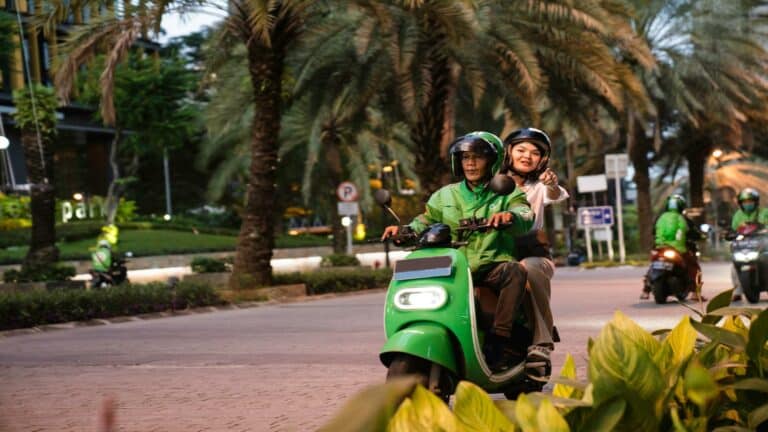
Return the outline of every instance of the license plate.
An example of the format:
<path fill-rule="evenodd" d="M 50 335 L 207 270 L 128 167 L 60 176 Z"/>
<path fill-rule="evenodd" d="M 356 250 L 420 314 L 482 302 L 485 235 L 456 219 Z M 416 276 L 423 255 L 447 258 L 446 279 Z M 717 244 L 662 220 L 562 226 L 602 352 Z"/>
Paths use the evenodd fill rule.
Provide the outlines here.
<path fill-rule="evenodd" d="M 742 271 L 748 271 L 752 270 L 753 266 L 751 265 L 742 265 L 741 268 Z"/>
<path fill-rule="evenodd" d="M 674 265 L 673 263 L 662 261 L 656 261 L 652 262 L 651 267 L 653 269 L 665 270 L 669 270 L 673 269 Z"/>

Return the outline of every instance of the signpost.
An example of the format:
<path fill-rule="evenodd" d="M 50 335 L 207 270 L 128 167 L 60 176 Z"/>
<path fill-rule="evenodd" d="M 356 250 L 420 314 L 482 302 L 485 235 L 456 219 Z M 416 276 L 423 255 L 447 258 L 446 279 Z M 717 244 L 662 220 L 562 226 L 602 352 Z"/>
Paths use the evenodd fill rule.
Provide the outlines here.
<path fill-rule="evenodd" d="M 613 260 L 612 237 L 610 227 L 614 224 L 613 208 L 609 206 L 593 206 L 591 207 L 581 207 L 577 209 L 577 227 L 585 229 L 585 237 L 588 257 L 588 261 L 592 263 L 591 231 L 593 229 L 599 229 L 605 232 L 605 236 L 601 233 L 600 238 L 596 237 L 597 240 L 607 240 L 608 244 L 609 258 Z"/>
<path fill-rule="evenodd" d="M 618 230 L 619 250 L 620 262 L 624 264 L 626 257 L 623 228 L 623 222 L 621 188 L 621 178 L 625 177 L 628 173 L 628 154 L 606 154 L 605 159 L 606 177 L 615 179 L 616 201 L 616 208 L 618 219 Z"/>
<path fill-rule="evenodd" d="M 348 255 L 352 255 L 353 252 L 352 247 L 352 216 L 356 216 L 359 212 L 359 206 L 357 201 L 358 197 L 358 192 L 356 186 L 352 183 L 348 181 L 344 181 L 337 186 L 336 194 L 340 201 L 337 204 L 338 213 L 342 218 L 342 225 L 345 227 L 347 235 L 347 244 L 346 251 Z"/>

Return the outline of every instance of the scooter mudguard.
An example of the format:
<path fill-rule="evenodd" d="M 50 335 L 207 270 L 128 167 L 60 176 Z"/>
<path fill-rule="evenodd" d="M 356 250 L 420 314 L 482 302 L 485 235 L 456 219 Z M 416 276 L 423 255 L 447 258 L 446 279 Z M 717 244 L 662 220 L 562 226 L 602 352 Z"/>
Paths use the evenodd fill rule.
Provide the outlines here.
<path fill-rule="evenodd" d="M 388 338 L 380 353 L 380 360 L 387 366 L 393 353 L 404 353 L 425 359 L 438 364 L 448 369 L 455 374 L 458 374 L 454 350 L 451 341 L 448 330 L 441 326 L 430 323 L 416 323 L 400 330 Z"/>

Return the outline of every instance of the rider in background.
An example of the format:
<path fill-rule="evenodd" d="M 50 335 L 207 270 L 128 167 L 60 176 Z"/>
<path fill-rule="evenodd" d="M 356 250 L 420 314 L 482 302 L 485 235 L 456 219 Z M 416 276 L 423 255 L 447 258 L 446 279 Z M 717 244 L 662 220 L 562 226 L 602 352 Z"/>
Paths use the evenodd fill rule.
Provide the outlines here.
<path fill-rule="evenodd" d="M 92 252 L 91 256 L 92 264 L 92 269 L 97 272 L 105 273 L 109 273 L 112 263 L 112 252 L 110 242 L 103 239 L 98 241 L 98 244 L 96 250 Z"/>
<path fill-rule="evenodd" d="M 544 230 L 544 206 L 565 201 L 569 196 L 568 192 L 558 184 L 558 178 L 555 172 L 548 167 L 551 150 L 551 140 L 545 132 L 535 128 L 528 127 L 513 131 L 504 140 L 506 155 L 507 174 L 514 179 L 518 188 L 524 191 L 535 215 L 532 231 L 517 238 L 518 258 L 527 271 L 530 288 L 528 299 L 525 304 L 527 313 L 532 315 L 533 329 L 533 343 L 528 352 L 526 360 L 527 373 L 539 376 L 546 376 L 545 370 L 551 367 L 550 353 L 554 348 L 554 322 L 550 306 L 551 290 L 551 280 L 554 275 L 555 267 L 550 251 L 549 242 Z"/>
<path fill-rule="evenodd" d="M 523 301 L 526 279 L 525 269 L 515 260 L 515 237 L 528 231 L 533 224 L 534 216 L 523 192 L 518 189 L 508 195 L 498 195 L 489 188 L 489 180 L 499 172 L 503 161 L 503 144 L 496 135 L 486 132 L 473 132 L 455 140 L 449 149 L 452 174 L 462 180 L 443 187 L 431 195 L 426 205 L 426 211 L 414 219 L 409 225 L 416 233 L 421 233 L 432 224 L 441 223 L 449 226 L 453 240 L 457 239 L 457 230 L 460 220 L 477 217 L 485 219 L 490 226 L 499 228 L 474 233 L 467 238 L 468 243 L 460 248 L 467 258 L 475 283 L 487 286 L 494 290 L 498 297 L 492 329 L 488 332 L 483 349 L 488 364 L 495 373 L 505 370 L 522 358 L 511 350 L 512 345 L 511 334 L 518 309 Z M 388 226 L 382 236 L 382 240 L 398 234 L 399 226 Z"/>
<path fill-rule="evenodd" d="M 731 230 L 736 231 L 744 224 L 750 222 L 756 222 L 763 225 L 768 225 L 768 208 L 760 208 L 760 196 L 758 191 L 752 188 L 745 188 L 739 193 L 737 197 L 739 208 L 733 216 L 731 223 Z M 733 301 L 741 301 L 743 292 L 738 277 L 735 266 L 731 266 L 731 277 L 734 288 Z"/>
<path fill-rule="evenodd" d="M 696 283 L 695 293 L 701 302 L 708 300 L 700 292 L 702 283 L 701 278 L 701 269 L 694 251 L 689 250 L 688 242 L 702 239 L 702 235 L 696 228 L 695 223 L 682 214 L 687 205 L 685 199 L 680 195 L 674 194 L 667 199 L 664 212 L 658 218 L 655 225 L 655 247 L 667 246 L 672 247 L 682 256 L 689 278 Z M 650 295 L 650 288 L 649 284 L 645 284 L 640 299 L 648 299 Z"/>

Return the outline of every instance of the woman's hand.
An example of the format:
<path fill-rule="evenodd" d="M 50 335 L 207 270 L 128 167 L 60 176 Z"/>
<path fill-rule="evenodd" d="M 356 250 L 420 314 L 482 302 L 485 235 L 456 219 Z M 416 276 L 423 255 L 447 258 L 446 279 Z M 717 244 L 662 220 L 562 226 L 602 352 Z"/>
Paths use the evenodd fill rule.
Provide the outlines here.
<path fill-rule="evenodd" d="M 386 227 L 382 235 L 381 240 L 383 241 L 386 239 L 397 235 L 399 231 L 399 226 L 389 226 L 387 227 Z"/>
<path fill-rule="evenodd" d="M 558 182 L 558 176 L 554 171 L 548 168 L 539 176 L 539 181 L 546 186 L 550 188 L 557 186 Z"/>

